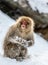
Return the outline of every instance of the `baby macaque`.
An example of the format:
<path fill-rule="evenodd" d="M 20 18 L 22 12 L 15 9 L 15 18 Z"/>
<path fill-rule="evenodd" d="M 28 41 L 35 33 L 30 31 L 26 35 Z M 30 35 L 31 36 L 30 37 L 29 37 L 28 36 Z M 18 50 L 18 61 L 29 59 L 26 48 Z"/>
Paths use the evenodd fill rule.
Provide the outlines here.
<path fill-rule="evenodd" d="M 4 55 L 11 58 L 15 58 L 17 60 L 25 59 L 27 56 L 27 47 L 32 46 L 34 43 L 34 34 L 33 36 L 34 32 L 34 23 L 33 19 L 29 18 L 31 17 L 22 16 L 20 17 L 19 17 L 15 23 L 15 24 L 12 25 L 9 29 L 5 37 L 4 42 L 4 46 L 3 44 L 4 48 L 3 46 L 4 50 Z"/>

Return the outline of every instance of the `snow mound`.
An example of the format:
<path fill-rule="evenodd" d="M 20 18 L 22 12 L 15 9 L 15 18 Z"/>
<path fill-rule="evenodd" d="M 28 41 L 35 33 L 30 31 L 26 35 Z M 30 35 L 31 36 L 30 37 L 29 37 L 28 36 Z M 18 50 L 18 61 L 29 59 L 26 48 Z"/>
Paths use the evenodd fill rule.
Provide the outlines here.
<path fill-rule="evenodd" d="M 5 57 L 2 56 L 3 52 L 3 47 L 2 49 L 3 41 L 4 37 L 9 27 L 13 24 L 14 24 L 15 21 L 1 11 L 0 12 L 0 65 L 48 65 L 48 42 L 39 36 L 40 35 L 34 34 L 35 42 L 34 46 L 28 48 L 28 53 L 30 56 L 30 58 L 26 59 L 21 62 L 19 62 L 14 59 L 12 59 Z"/>

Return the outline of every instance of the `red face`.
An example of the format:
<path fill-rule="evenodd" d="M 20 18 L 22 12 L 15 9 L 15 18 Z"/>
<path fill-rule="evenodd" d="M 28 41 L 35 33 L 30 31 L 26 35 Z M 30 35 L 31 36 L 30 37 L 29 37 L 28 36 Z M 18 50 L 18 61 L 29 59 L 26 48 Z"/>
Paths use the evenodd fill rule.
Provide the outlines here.
<path fill-rule="evenodd" d="M 24 20 L 22 20 L 21 25 L 21 29 L 24 30 L 27 28 L 27 22 Z"/>

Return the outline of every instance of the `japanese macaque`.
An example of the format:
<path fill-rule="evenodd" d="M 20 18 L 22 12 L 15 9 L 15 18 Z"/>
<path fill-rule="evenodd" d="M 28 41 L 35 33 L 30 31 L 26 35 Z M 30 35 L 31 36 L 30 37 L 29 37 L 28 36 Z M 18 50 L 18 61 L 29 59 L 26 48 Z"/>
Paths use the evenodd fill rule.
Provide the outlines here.
<path fill-rule="evenodd" d="M 16 60 L 20 60 L 26 58 L 27 54 L 27 47 L 32 46 L 34 43 L 34 34 L 33 36 L 34 32 L 34 23 L 33 19 L 29 18 L 31 17 L 22 16 L 20 17 L 19 17 L 15 23 L 15 24 L 12 25 L 9 29 L 5 37 L 4 42 L 3 49 L 4 47 L 4 55 L 11 58 L 15 58 Z"/>

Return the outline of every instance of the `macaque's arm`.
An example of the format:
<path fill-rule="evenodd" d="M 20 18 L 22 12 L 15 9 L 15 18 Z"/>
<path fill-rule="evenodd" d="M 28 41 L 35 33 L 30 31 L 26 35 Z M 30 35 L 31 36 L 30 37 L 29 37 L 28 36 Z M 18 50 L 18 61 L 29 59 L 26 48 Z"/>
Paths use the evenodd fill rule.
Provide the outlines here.
<path fill-rule="evenodd" d="M 27 47 L 32 46 L 34 44 L 33 40 L 28 40 L 30 41 L 25 40 L 20 37 L 16 36 L 16 38 L 12 38 L 12 37 L 9 38 L 9 42 L 10 42 L 14 44 L 18 44 L 22 46 Z"/>
<path fill-rule="evenodd" d="M 10 37 L 8 41 L 14 44 L 19 43 L 19 42 L 14 39 L 15 38 Z"/>
<path fill-rule="evenodd" d="M 13 44 L 18 44 L 25 47 L 28 47 L 28 42 L 25 40 L 19 37 L 20 38 L 16 37 L 16 39 L 11 37 L 7 40 Z"/>
<path fill-rule="evenodd" d="M 15 39 L 11 37 L 7 40 L 13 44 L 18 44 L 22 46 L 26 47 L 26 41 L 25 43 L 24 39 L 18 38 L 19 39 Z"/>

